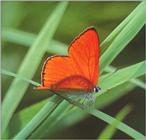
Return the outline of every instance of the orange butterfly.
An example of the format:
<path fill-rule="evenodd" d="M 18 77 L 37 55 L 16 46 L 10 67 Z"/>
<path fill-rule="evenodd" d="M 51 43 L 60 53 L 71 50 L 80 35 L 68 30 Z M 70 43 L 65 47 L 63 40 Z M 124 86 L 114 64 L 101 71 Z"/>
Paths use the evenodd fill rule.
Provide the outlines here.
<path fill-rule="evenodd" d="M 78 95 L 78 91 L 81 91 L 81 93 L 92 93 L 97 92 L 101 89 L 99 87 L 95 87 L 98 81 L 99 73 L 99 40 L 98 35 L 96 31 L 92 26 L 91 28 L 89 28 L 78 36 L 73 41 L 68 49 L 68 56 L 63 56 L 57 55 L 49 57 L 45 62 L 42 71 L 41 76 L 41 80 L 42 86 L 37 87 L 36 89 L 49 89 L 55 92 L 58 91 L 75 91 Z"/>

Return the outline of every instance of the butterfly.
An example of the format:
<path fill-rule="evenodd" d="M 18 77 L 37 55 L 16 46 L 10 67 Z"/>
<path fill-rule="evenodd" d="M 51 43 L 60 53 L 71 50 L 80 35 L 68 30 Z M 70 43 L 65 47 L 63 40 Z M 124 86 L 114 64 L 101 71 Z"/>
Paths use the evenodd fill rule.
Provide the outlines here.
<path fill-rule="evenodd" d="M 98 82 L 99 72 L 99 39 L 98 34 L 95 29 L 94 27 L 89 27 L 91 28 L 88 28 L 73 40 L 70 45 L 68 49 L 68 56 L 56 55 L 49 57 L 48 57 L 43 66 L 41 76 L 41 86 L 39 86 L 35 89 L 48 89 L 55 92 L 65 92 L 69 95 L 72 95 L 72 93 L 78 95 L 84 95 L 88 97 L 94 93 L 99 92 L 100 88 L 96 86 Z"/>

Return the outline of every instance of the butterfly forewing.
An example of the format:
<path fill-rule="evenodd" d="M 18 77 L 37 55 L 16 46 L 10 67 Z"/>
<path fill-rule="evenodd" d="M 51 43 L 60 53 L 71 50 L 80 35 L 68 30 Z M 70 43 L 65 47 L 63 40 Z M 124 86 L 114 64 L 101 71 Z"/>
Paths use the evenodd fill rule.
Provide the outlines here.
<path fill-rule="evenodd" d="M 95 85 L 96 85 L 98 77 L 99 63 L 99 42 L 98 35 L 94 28 L 89 28 L 91 29 L 88 29 L 76 38 L 71 44 L 69 50 L 69 55 L 74 63 L 76 67 L 77 67 L 80 74 L 85 77 L 89 80 Z"/>

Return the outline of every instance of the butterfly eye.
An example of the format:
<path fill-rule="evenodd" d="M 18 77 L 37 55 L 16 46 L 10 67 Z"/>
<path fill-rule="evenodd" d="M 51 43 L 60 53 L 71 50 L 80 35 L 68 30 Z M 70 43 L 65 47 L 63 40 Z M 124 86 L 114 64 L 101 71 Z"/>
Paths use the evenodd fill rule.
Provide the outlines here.
<path fill-rule="evenodd" d="M 99 87 L 95 87 L 94 90 L 94 92 L 98 92 L 102 89 Z"/>

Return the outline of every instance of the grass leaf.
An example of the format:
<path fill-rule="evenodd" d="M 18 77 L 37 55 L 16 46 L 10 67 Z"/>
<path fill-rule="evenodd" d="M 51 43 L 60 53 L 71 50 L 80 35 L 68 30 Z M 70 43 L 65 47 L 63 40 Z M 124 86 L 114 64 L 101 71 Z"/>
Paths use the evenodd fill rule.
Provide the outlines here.
<path fill-rule="evenodd" d="M 133 18 L 137 13 L 138 11 L 139 13 L 139 10 L 143 9 L 144 5 L 144 2 L 141 2 L 127 17 L 115 28 L 105 40 L 101 43 L 100 47 L 102 48 L 100 52 L 102 55 L 104 53 L 109 46 L 110 43 L 111 45 L 111 43 L 116 37 L 125 27 Z"/>
<path fill-rule="evenodd" d="M 37 37 L 36 35 L 32 33 L 26 32 L 16 29 L 8 29 L 3 31 L 2 32 L 2 37 L 3 41 L 8 41 L 10 42 L 19 44 L 29 48 L 32 44 L 36 38 Z M 50 44 L 48 45 L 52 47 L 48 47 L 47 50 L 48 53 L 63 54 L 63 55 L 67 54 L 67 46 L 65 44 L 55 40 L 51 40 Z"/>
<path fill-rule="evenodd" d="M 100 60 L 100 73 L 102 73 L 104 71 L 105 67 L 109 65 L 114 59 L 126 46 L 135 36 L 140 30 L 144 25 L 146 21 L 145 18 L 145 8 L 146 8 L 144 3 L 142 1 L 142 6 L 140 10 L 140 7 L 136 14 L 135 15 L 126 25 L 122 30 L 115 38 L 105 52 L 101 55 Z"/>
<path fill-rule="evenodd" d="M 45 24 L 38 36 L 35 40 L 34 42 L 27 53 L 18 71 L 18 75 L 20 75 L 29 79 L 31 79 L 36 71 L 39 64 L 42 58 L 48 47 L 48 45 L 52 38 L 62 17 L 65 10 L 67 6 L 67 2 L 61 2 L 56 8 Z M 4 119 L 3 120 L 2 129 L 2 133 L 3 133 L 7 126 L 15 110 L 22 98 L 29 84 L 28 82 L 25 82 L 19 79 L 15 78 L 8 90 L 5 97 L 3 101 L 2 108 L 2 118 L 6 118 Z M 33 60 L 33 64 L 32 62 Z"/>
<path fill-rule="evenodd" d="M 146 70 L 145 72 L 145 65 L 146 61 L 145 61 L 138 63 L 131 66 L 125 67 L 127 68 L 123 68 L 113 73 L 109 74 L 106 76 L 102 76 L 99 80 L 99 84 L 101 88 L 101 89 L 108 90 L 114 87 L 123 83 L 132 79 L 140 76 L 145 74 Z"/>
<path fill-rule="evenodd" d="M 59 130 L 76 123 L 78 122 L 87 116 L 87 113 L 83 112 L 82 112 L 77 108 L 68 112 L 69 113 L 64 113 L 64 112 L 61 108 L 62 113 L 60 115 L 60 111 L 57 111 L 60 109 L 60 105 L 51 115 L 51 116 L 45 120 L 41 126 L 34 132 L 30 138 L 36 138 L 36 137 L 40 138 L 40 133 L 42 137 L 46 134 L 50 136 L 53 133 Z M 23 128 L 33 117 L 37 112 L 40 108 L 41 109 L 44 104 L 48 102 L 48 99 L 44 99 L 46 100 L 42 101 L 24 109 L 15 115 L 14 116 L 10 124 L 10 131 L 11 135 L 8 134 L 8 131 L 7 134 L 7 135 L 12 136 L 17 132 Z M 125 94 L 130 90 L 133 89 L 134 85 L 133 85 L 126 83 L 123 86 L 123 84 L 106 92 L 106 93 L 99 96 L 97 100 L 96 105 L 97 108 L 101 108 L 106 106 L 110 104 L 112 102 L 118 99 Z M 67 104 L 66 106 L 66 103 L 61 103 L 62 108 L 66 109 L 67 107 L 71 107 Z M 50 128 L 50 120 L 53 118 L 54 121 L 52 123 Z M 62 116 L 60 117 L 58 119 L 58 116 Z M 15 125 L 16 127 L 14 128 L 13 126 Z M 19 122 L 20 120 L 21 122 L 21 123 Z M 118 95 L 117 93 L 118 91 Z M 125 88 L 122 88 L 123 87 Z"/>
<path fill-rule="evenodd" d="M 87 109 L 85 105 L 81 104 L 78 102 L 71 99 L 67 97 L 62 94 L 55 93 L 57 94 L 57 95 L 66 100 L 71 104 L 72 104 L 87 112 L 96 117 L 108 123 L 109 124 L 113 125 L 113 122 L 116 122 L 114 121 L 118 122 L 119 125 L 117 127 L 118 129 L 127 134 L 133 138 L 138 139 L 145 139 L 145 136 L 132 128 L 125 124 L 119 121 L 107 114 L 96 109 Z"/>
<path fill-rule="evenodd" d="M 113 125 L 107 125 L 105 129 L 101 132 L 98 138 L 99 139 L 111 139 L 114 134 L 116 130 L 117 125 L 119 125 L 119 122 L 115 121 L 111 124 Z M 126 105 L 125 107 L 120 110 L 120 112 L 117 112 L 119 113 L 115 116 L 116 120 L 122 121 L 130 112 L 132 108 L 131 107 L 130 105 Z"/>
<path fill-rule="evenodd" d="M 48 101 L 39 112 L 35 115 L 33 119 L 28 123 L 27 124 L 14 138 L 15 139 L 24 139 L 30 136 L 33 131 L 38 128 L 40 124 L 41 126 L 41 124 L 47 117 L 48 116 L 52 113 L 55 109 L 62 101 L 62 99 L 56 96 L 52 96 L 54 97 L 50 97 L 52 98 L 48 100 Z"/>
<path fill-rule="evenodd" d="M 17 78 L 18 79 L 25 81 L 33 85 L 40 86 L 40 84 L 38 83 L 23 77 L 17 74 L 16 74 L 4 69 L 2 69 L 1 72 L 3 75 L 6 75 Z"/>
<path fill-rule="evenodd" d="M 140 87 L 144 89 L 146 89 L 146 86 L 144 82 L 140 80 L 135 78 L 134 80 L 134 78 L 129 81 Z M 116 68 L 112 66 L 107 66 L 109 67 L 106 67 L 105 71 L 107 72 L 111 72 L 112 73 L 116 71 L 117 69 Z"/>

